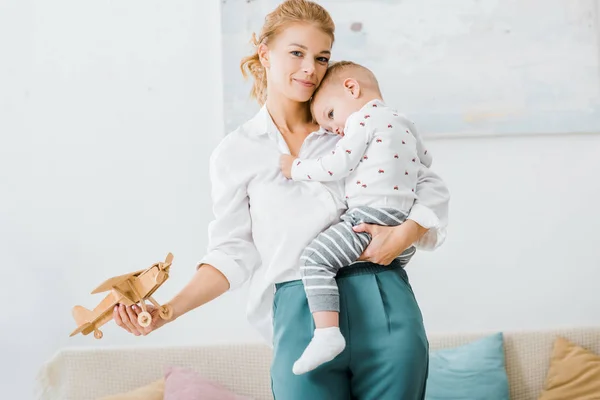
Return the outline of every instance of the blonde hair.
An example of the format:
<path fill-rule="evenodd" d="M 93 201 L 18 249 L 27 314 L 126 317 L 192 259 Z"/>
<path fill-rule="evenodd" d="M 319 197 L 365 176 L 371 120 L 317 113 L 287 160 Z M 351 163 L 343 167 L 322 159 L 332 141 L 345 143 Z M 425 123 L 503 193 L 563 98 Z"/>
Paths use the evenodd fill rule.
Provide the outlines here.
<path fill-rule="evenodd" d="M 320 5 L 312 1 L 306 0 L 286 0 L 280 4 L 277 8 L 266 16 L 265 21 L 259 36 L 252 34 L 251 42 L 255 47 L 254 54 L 243 58 L 240 63 L 240 67 L 243 77 L 247 79 L 251 75 L 254 80 L 253 86 L 250 95 L 257 100 L 260 105 L 264 104 L 266 100 L 267 88 L 267 81 L 266 72 L 260 61 L 258 53 L 258 48 L 261 43 L 267 44 L 282 30 L 288 25 L 292 23 L 305 23 L 312 24 L 331 37 L 333 44 L 335 27 L 334 23 L 329 13 Z"/>

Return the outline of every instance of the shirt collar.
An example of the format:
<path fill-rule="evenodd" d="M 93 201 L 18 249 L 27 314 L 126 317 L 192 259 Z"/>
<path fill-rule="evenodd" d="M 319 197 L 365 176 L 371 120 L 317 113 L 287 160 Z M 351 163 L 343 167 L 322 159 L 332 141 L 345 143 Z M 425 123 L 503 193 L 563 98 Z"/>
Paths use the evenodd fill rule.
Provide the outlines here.
<path fill-rule="evenodd" d="M 271 138 L 275 137 L 275 135 L 279 134 L 279 130 L 273 121 L 267 108 L 265 103 L 260 109 L 257 113 L 247 124 L 248 132 L 256 136 L 262 136 L 267 135 Z M 334 135 L 336 134 L 327 131 L 321 127 L 319 127 L 319 131 L 313 132 L 318 135 Z"/>

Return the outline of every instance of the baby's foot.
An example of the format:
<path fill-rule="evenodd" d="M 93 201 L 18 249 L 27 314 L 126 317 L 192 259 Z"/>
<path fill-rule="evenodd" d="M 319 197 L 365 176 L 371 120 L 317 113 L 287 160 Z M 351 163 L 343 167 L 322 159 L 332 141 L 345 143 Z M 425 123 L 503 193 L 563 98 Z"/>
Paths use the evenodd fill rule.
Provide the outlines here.
<path fill-rule="evenodd" d="M 338 327 L 329 327 L 315 330 L 313 338 L 299 359 L 294 363 L 293 368 L 294 374 L 299 375 L 307 372 L 316 368 L 320 365 L 333 359 L 343 351 L 345 347 L 345 340 Z"/>

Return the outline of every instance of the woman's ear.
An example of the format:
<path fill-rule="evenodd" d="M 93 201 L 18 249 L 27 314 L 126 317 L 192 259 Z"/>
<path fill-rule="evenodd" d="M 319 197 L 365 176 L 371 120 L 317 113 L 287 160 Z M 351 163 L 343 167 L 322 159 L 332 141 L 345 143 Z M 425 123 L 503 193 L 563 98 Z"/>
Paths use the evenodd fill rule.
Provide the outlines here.
<path fill-rule="evenodd" d="M 264 68 L 267 69 L 270 67 L 269 56 L 269 50 L 267 46 L 263 43 L 262 43 L 258 46 L 257 53 L 259 57 L 259 60 Z"/>
<path fill-rule="evenodd" d="M 351 78 L 346 78 L 348 79 L 345 79 L 343 84 L 345 89 L 350 95 L 356 99 L 360 96 L 360 93 L 361 89 L 359 84 L 356 80 Z"/>

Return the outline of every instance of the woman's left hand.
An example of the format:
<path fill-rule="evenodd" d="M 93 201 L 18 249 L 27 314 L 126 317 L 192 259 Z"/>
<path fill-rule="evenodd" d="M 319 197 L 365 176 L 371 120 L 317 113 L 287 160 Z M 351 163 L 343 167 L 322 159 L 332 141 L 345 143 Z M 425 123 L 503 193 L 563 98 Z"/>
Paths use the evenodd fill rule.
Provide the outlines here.
<path fill-rule="evenodd" d="M 422 227 L 412 220 L 408 219 L 399 226 L 389 227 L 363 223 L 352 228 L 356 232 L 366 232 L 370 234 L 372 238 L 370 243 L 364 251 L 358 260 L 363 261 L 367 261 L 382 265 L 388 265 L 405 250 L 419 240 L 421 236 L 427 232 L 427 229 Z"/>

